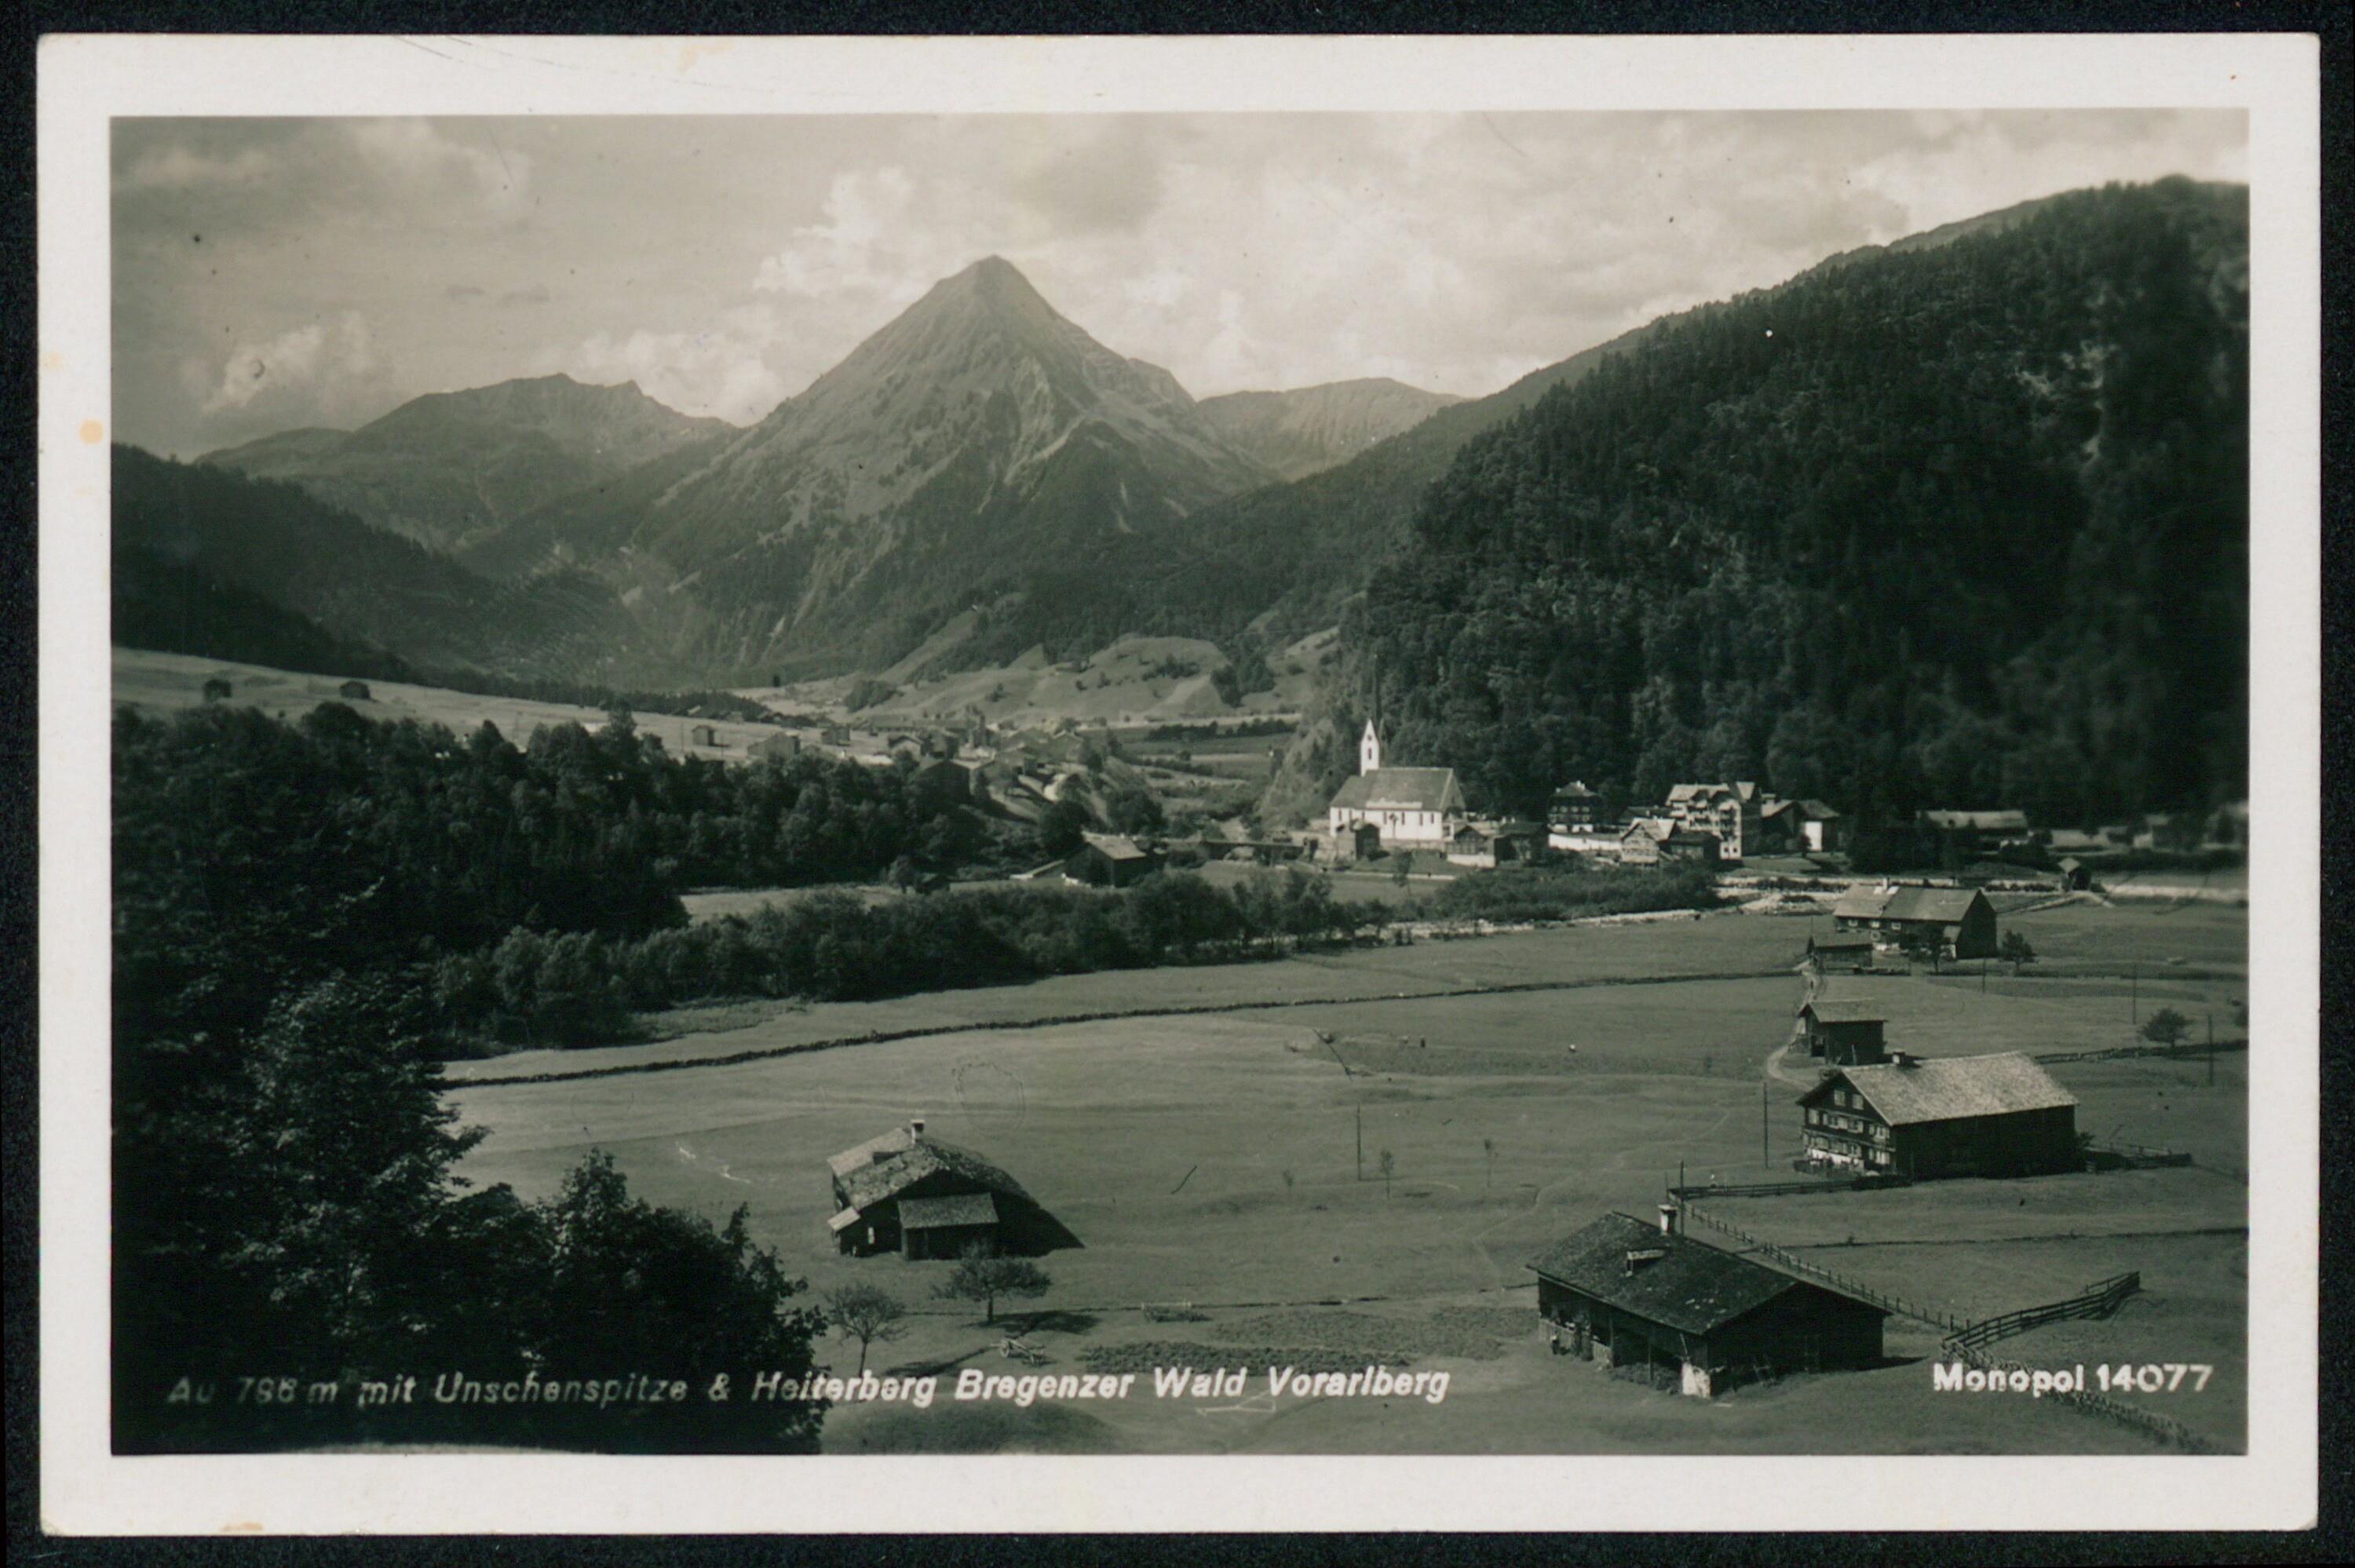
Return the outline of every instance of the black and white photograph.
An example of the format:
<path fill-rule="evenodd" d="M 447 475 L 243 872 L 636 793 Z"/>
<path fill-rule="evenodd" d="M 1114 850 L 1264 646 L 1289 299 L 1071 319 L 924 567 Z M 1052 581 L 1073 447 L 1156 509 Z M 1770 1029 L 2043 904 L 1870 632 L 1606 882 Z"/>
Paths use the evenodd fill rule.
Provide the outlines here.
<path fill-rule="evenodd" d="M 2059 1495 L 2078 1464 L 2175 1508 L 2313 1509 L 2313 367 L 2264 334 L 2312 329 L 2312 51 L 2154 40 L 2147 102 L 2091 79 L 2059 92 L 2060 47 L 1928 77 L 1753 91 L 1725 39 L 1661 54 L 1647 102 L 1472 48 L 1445 91 L 1277 92 L 1280 41 L 1234 41 L 1236 101 L 1172 95 L 1150 45 L 1099 43 L 1098 66 L 924 99 L 922 45 L 721 58 L 589 39 L 554 88 L 517 56 L 565 40 L 442 40 L 394 62 L 355 40 L 250 40 L 152 93 L 100 50 L 117 96 L 75 106 L 72 230 L 91 270 L 43 313 L 44 811 L 69 784 L 45 861 L 45 997 L 81 1008 L 70 1063 L 44 1008 L 44 1128 L 85 1129 L 43 1183 L 91 1232 L 89 1269 L 45 1281 L 45 1320 L 88 1339 L 67 1503 L 169 1478 L 179 1519 L 233 1505 L 178 1462 L 264 1481 L 623 1457 L 666 1477 L 760 1476 L 752 1529 L 879 1508 L 859 1528 L 940 1526 L 903 1492 L 931 1475 L 1039 1477 L 974 1517 L 1058 1529 L 1058 1468 L 1114 1456 L 1282 1496 L 1312 1460 L 1409 1460 L 1521 1522 L 1660 1517 L 1639 1494 L 1581 1499 L 1575 1478 L 1768 1457 L 1811 1488 L 1858 1465 L 1868 1505 L 1903 1523 L 1945 1459 L 2015 1460 Z M 200 102 L 266 48 L 355 75 Z M 1695 1518 L 1764 1523 L 1732 1489 Z"/>

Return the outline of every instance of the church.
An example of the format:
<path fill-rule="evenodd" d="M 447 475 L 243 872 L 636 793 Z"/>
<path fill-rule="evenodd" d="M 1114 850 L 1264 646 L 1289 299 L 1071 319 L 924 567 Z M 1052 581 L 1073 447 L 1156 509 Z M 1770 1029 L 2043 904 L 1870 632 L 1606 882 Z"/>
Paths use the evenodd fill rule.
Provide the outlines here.
<path fill-rule="evenodd" d="M 1360 741 L 1359 775 L 1346 781 L 1328 807 L 1328 826 L 1335 861 L 1371 858 L 1384 853 L 1432 851 L 1444 854 L 1467 817 L 1465 800 L 1453 768 L 1384 767 L 1381 742 L 1374 723 L 1369 720 Z"/>

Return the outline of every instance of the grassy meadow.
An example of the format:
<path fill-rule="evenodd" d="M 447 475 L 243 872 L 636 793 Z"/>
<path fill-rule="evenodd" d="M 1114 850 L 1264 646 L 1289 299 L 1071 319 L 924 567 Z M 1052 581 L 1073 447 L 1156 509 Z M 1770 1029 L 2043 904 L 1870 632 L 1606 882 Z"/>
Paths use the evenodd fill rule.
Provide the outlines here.
<path fill-rule="evenodd" d="M 1395 1320 L 1407 1340 L 1468 1308 L 1511 1308 L 1528 1325 L 1412 1359 L 1453 1376 L 1446 1402 L 1268 1399 L 1261 1367 L 1244 1398 L 839 1411 L 827 1423 L 836 1451 L 1972 1452 L 2149 1451 L 2148 1438 L 2049 1403 L 1960 1401 L 1929 1393 L 1930 1330 L 1892 1319 L 1885 1368 L 1786 1380 L 1708 1402 L 1672 1399 L 1544 1351 L 1523 1259 L 1608 1208 L 1647 1215 L 1681 1162 L 1692 1181 L 1787 1178 L 1798 1135 L 1791 1085 L 1761 1080 L 1802 991 L 1792 961 L 1803 922 L 1724 915 L 1696 921 L 1573 927 L 1257 964 L 1070 977 L 1020 987 L 781 1011 L 740 1027 L 644 1045 L 452 1064 L 453 1078 L 684 1058 L 910 1026 L 944 1033 L 730 1065 L 555 1083 L 453 1086 L 464 1121 L 490 1130 L 466 1173 L 544 1193 L 591 1147 L 613 1150 L 637 1192 L 718 1217 L 746 1204 L 754 1234 L 821 1291 L 852 1281 L 882 1284 L 916 1309 L 907 1339 L 875 1348 L 875 1367 L 1018 1372 L 974 1310 L 929 1298 L 942 1266 L 834 1254 L 825 1156 L 912 1116 L 1004 1165 L 1087 1244 L 1045 1259 L 1055 1287 L 1031 1311 L 1050 1370 L 1082 1371 L 1083 1352 L 1147 1340 L 1199 1346 L 1208 1366 L 1224 1343 L 1351 1350 L 1370 1317 Z M 2051 1355 L 2210 1360 L 2221 1368 L 2195 1425 L 2234 1442 L 2246 1357 L 2239 1326 L 2246 1094 L 2243 1055 L 2217 1062 L 2130 1060 L 2059 1065 L 2088 1131 L 2191 1150 L 2206 1168 L 1924 1186 L 1892 1194 L 1717 1201 L 1718 1210 L 1760 1236 L 1838 1255 L 1825 1265 L 1978 1315 L 2068 1295 L 2102 1274 L 2143 1268 L 2147 1292 L 2111 1322 L 2056 1326 Z M 2106 1022 L 2126 998 L 2083 977 L 2043 984 L 2029 978 L 1871 980 L 1896 1041 L 1932 1053 L 2121 1044 Z M 2238 910 L 2140 916 L 2222 965 Z M 1208 1002 L 1258 1002 L 1256 1010 L 974 1031 L 960 1025 Z M 1535 981 L 1571 988 L 1438 999 L 1437 990 Z M 2136 946 L 2111 910 L 2077 916 L 2124 950 Z M 2055 910 L 2038 942 L 2091 941 Z M 1183 1302 L 1199 1320 L 1149 1321 L 1143 1304 Z M 2031 1335 L 2006 1352 L 2043 1364 Z M 1245 1331 L 1290 1303 L 1282 1329 Z M 832 1345 L 828 1357 L 847 1372 L 857 1347 Z"/>

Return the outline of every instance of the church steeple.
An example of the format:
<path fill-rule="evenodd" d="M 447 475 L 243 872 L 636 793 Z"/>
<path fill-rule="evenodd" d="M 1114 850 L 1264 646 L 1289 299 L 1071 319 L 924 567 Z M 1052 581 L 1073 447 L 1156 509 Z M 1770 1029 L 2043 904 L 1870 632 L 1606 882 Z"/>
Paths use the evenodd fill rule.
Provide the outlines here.
<path fill-rule="evenodd" d="M 1359 770 L 1361 774 L 1370 774 L 1381 768 L 1381 742 L 1373 720 L 1369 718 L 1367 722 L 1359 745 Z"/>

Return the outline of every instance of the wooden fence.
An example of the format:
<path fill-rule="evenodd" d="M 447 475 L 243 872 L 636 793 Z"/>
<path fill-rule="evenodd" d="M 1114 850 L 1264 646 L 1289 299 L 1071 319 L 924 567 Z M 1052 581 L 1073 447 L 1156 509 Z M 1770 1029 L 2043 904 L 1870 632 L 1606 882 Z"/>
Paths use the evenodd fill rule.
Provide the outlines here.
<path fill-rule="evenodd" d="M 2040 1063 L 2063 1064 L 2142 1057 L 2181 1058 L 2203 1058 L 2217 1053 L 2229 1054 L 2249 1050 L 2249 1042 L 2245 1037 L 2211 1043 L 2197 1042 L 2159 1044 L 2126 1045 L 2086 1052 L 2052 1052 L 2035 1054 L 2033 1059 Z"/>
<path fill-rule="evenodd" d="M 2140 1292 L 2139 1271 L 2131 1271 L 2096 1283 L 2073 1298 L 2019 1309 L 1973 1322 L 1950 1334 L 1944 1343 L 1948 1353 L 1958 1353 L 1965 1348 L 1976 1349 L 2055 1320 L 2083 1318 L 2105 1318 L 2113 1314 L 2126 1298 Z"/>
<path fill-rule="evenodd" d="M 1820 1178 L 1806 1181 L 1731 1184 L 1670 1185 L 1668 1193 L 1680 1201 L 1700 1198 L 1740 1198 L 1893 1189 L 1911 1185 L 1909 1179 L 1897 1176 L 1865 1176 L 1847 1178 Z"/>
<path fill-rule="evenodd" d="M 2050 1396 L 2088 1412 L 2138 1429 L 2162 1441 L 2196 1455 L 2222 1452 L 2217 1446 L 2177 1420 L 2098 1392 L 2073 1389 L 2053 1393 Z M 1954 1351 L 1955 1359 L 1991 1372 L 2021 1372 L 2034 1370 L 1989 1356 L 1977 1346 L 1955 1346 Z"/>

